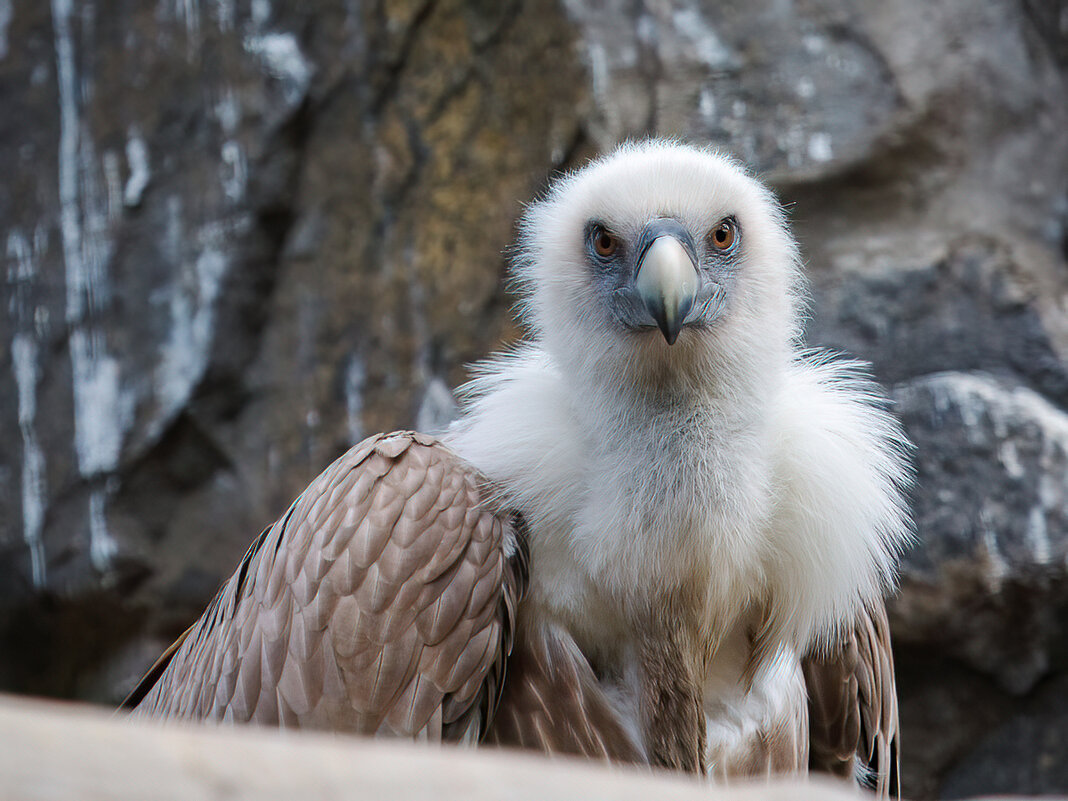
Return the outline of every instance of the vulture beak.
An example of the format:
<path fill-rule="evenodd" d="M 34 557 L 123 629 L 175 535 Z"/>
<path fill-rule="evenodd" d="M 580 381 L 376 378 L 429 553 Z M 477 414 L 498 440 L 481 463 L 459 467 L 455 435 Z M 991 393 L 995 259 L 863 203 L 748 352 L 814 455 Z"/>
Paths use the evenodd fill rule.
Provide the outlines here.
<path fill-rule="evenodd" d="M 643 233 L 637 272 L 634 285 L 639 297 L 656 323 L 668 344 L 673 346 L 693 305 L 699 283 L 699 277 L 696 269 L 692 239 L 676 220 L 658 220 L 649 225 Z"/>

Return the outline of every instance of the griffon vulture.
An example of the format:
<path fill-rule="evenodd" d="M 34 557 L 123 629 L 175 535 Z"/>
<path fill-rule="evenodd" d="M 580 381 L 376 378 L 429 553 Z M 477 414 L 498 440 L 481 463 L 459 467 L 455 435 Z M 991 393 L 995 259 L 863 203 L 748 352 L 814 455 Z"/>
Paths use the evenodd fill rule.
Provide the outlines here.
<path fill-rule="evenodd" d="M 883 596 L 910 528 L 902 494 L 909 479 L 906 439 L 858 365 L 803 350 L 800 340 L 801 281 L 797 247 L 770 192 L 724 156 L 680 144 L 656 141 L 626 146 L 555 183 L 524 216 L 515 268 L 530 342 L 483 364 L 466 388 L 464 413 L 441 440 L 410 432 L 371 437 L 333 463 L 253 545 L 200 619 L 166 652 L 125 705 L 140 715 L 240 721 L 451 741 L 490 743 L 680 769 L 720 778 L 823 770 L 873 785 L 882 795 L 897 794 L 897 703 Z"/>

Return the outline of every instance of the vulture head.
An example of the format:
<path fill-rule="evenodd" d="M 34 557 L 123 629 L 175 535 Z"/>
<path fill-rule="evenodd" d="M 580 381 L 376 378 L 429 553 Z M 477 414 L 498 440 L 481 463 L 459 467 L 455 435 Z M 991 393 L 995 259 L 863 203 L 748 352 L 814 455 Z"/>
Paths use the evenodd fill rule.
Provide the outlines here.
<path fill-rule="evenodd" d="M 618 378 L 644 379 L 662 386 L 668 374 L 722 375 L 724 371 L 784 355 L 797 332 L 799 272 L 797 250 L 776 199 L 735 162 L 711 151 L 683 145 L 652 142 L 627 145 L 556 183 L 545 198 L 531 206 L 521 224 L 520 256 L 515 267 L 527 322 L 557 361 L 572 375 L 611 372 Z"/>

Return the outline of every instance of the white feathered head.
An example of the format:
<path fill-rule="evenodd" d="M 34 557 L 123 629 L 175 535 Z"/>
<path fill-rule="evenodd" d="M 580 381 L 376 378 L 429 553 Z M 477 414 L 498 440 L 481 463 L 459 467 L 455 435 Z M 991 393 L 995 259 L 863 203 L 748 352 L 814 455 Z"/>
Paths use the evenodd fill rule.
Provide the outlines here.
<path fill-rule="evenodd" d="M 544 199 L 531 205 L 521 224 L 520 252 L 514 269 L 523 297 L 523 314 L 536 336 L 567 372 L 579 375 L 609 371 L 618 376 L 654 375 L 661 384 L 667 374 L 687 375 L 689 365 L 708 376 L 708 366 L 721 371 L 786 353 L 798 333 L 800 275 L 796 245 L 786 226 L 782 209 L 770 192 L 733 161 L 714 152 L 677 143 L 654 140 L 625 146 L 554 183 Z"/>

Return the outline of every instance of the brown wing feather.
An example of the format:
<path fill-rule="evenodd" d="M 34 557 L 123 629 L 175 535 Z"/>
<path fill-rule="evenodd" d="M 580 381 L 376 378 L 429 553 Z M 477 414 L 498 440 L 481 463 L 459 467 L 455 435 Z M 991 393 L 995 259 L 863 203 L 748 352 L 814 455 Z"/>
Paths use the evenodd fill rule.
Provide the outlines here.
<path fill-rule="evenodd" d="M 513 522 L 492 513 L 483 503 L 485 495 L 476 472 L 431 438 L 406 432 L 369 438 L 340 458 L 307 488 L 284 516 L 258 539 L 200 619 L 171 650 L 169 659 L 130 700 L 139 715 L 239 721 L 440 739 L 474 738 L 483 733 L 499 697 L 517 604 L 525 584 L 525 556 Z"/>
<path fill-rule="evenodd" d="M 858 620 L 857 637 L 859 657 L 858 682 L 861 716 L 861 738 L 859 754 L 871 772 L 877 794 L 881 797 L 900 798 L 899 771 L 899 722 L 894 667 L 889 628 L 885 606 L 880 604 Z"/>
<path fill-rule="evenodd" d="M 622 723 L 618 713 L 599 685 L 595 673 L 570 636 L 561 629 L 546 627 L 524 627 L 509 661 L 509 680 L 505 687 L 498 710 L 486 738 L 486 742 L 502 746 L 531 749 L 548 753 L 576 755 L 619 763 L 646 763 L 646 756 Z"/>
<path fill-rule="evenodd" d="M 852 630 L 837 647 L 826 653 L 813 653 L 805 658 L 803 665 L 809 696 L 810 736 L 810 769 L 849 778 L 855 775 L 858 757 L 867 782 L 881 798 L 899 798 L 898 713 L 893 661 L 885 606 L 880 603 L 862 611 Z"/>
<path fill-rule="evenodd" d="M 120 710 L 132 710 L 142 701 L 159 679 L 170 663 L 175 654 L 186 640 L 194 627 L 190 626 L 169 646 L 165 650 L 152 665 L 136 686 L 122 702 L 119 707 Z"/>

